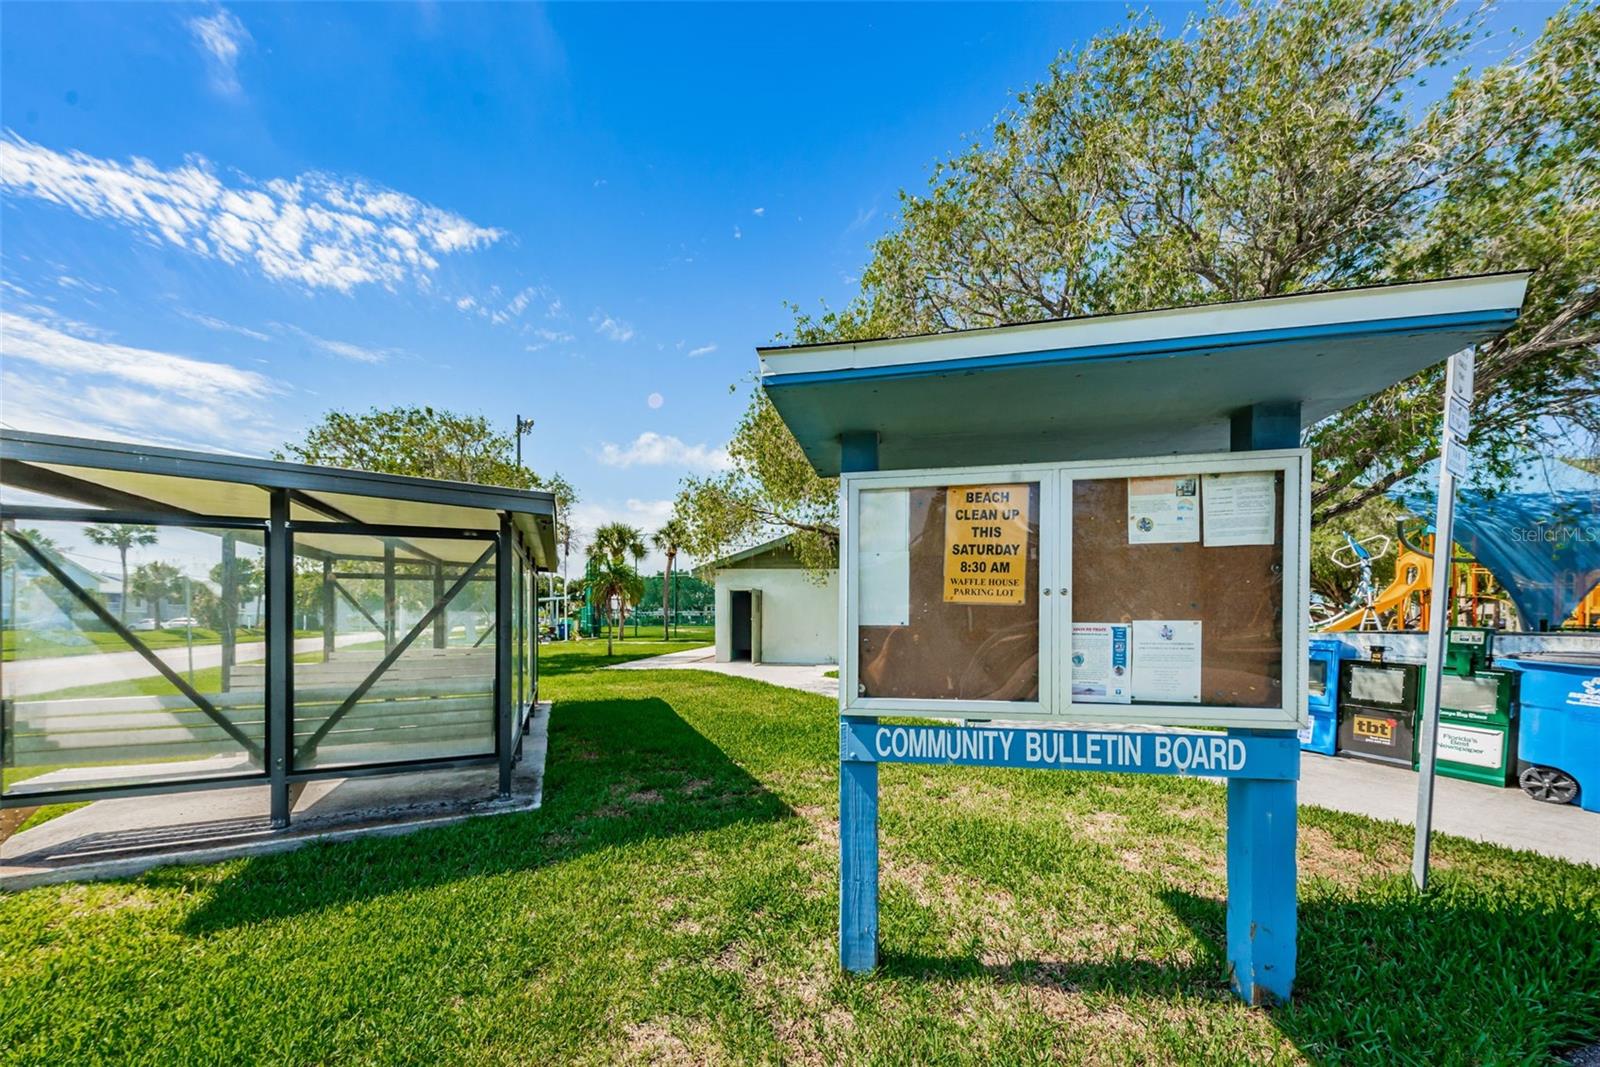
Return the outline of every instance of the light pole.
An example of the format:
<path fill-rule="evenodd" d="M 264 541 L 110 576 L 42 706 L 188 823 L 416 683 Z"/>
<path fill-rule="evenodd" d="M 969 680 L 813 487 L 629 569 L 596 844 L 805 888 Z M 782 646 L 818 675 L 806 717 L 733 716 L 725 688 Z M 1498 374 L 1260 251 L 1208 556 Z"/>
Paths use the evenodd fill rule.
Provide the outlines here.
<path fill-rule="evenodd" d="M 519 415 L 515 415 L 516 457 L 517 466 L 522 468 L 522 436 L 533 429 L 535 423 L 532 418 L 525 418 Z"/>

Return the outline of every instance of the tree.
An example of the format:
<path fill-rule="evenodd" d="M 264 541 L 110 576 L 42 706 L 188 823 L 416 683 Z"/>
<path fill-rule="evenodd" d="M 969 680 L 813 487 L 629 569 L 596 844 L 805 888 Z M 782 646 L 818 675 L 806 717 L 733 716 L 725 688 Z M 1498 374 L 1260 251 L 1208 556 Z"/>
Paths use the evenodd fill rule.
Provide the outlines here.
<path fill-rule="evenodd" d="M 666 565 L 662 594 L 663 622 L 663 640 L 671 640 L 671 590 L 674 564 L 677 555 L 687 538 L 687 530 L 683 521 L 674 514 L 652 537 L 653 545 L 665 555 Z"/>
<path fill-rule="evenodd" d="M 684 478 L 673 511 L 685 524 L 684 549 L 699 560 L 712 560 L 734 547 L 748 545 L 780 533 L 790 534 L 790 544 L 802 564 L 814 574 L 836 566 L 838 550 L 837 480 L 819 477 L 764 392 L 757 387 L 728 447 L 731 467 L 717 476 Z"/>
<path fill-rule="evenodd" d="M 621 558 L 602 554 L 591 556 L 589 572 L 585 584 L 585 594 L 590 604 L 602 609 L 613 604 L 612 615 L 613 624 L 607 632 L 607 657 L 613 654 L 613 640 L 616 632 L 625 622 L 626 608 L 629 601 L 636 601 L 643 593 L 643 582 L 636 570 Z"/>
<path fill-rule="evenodd" d="M 1173 37 L 1147 15 L 1059 60 L 980 140 L 936 166 L 925 194 L 901 194 L 899 222 L 874 244 L 856 296 L 841 310 L 795 311 L 793 339 L 808 344 L 1259 297 L 1324 288 L 1523 267 L 1536 269 L 1518 326 L 1479 352 L 1472 444 L 1482 482 L 1492 488 L 1527 450 L 1570 451 L 1600 434 L 1600 56 L 1600 9 L 1573 4 L 1551 19 L 1534 45 L 1479 73 L 1463 72 L 1449 91 L 1425 107 L 1409 108 L 1432 70 L 1461 62 L 1482 24 L 1482 13 L 1441 0 L 1320 0 L 1283 4 L 1214 2 Z M 687 481 L 680 499 L 697 556 L 765 532 L 794 531 L 803 560 L 815 568 L 837 541 L 835 487 L 811 473 L 759 390 L 729 446 L 735 466 L 720 478 Z M 1418 470 L 1438 451 L 1441 370 L 1436 368 L 1310 428 L 1304 438 L 1316 451 L 1312 519 L 1320 523 L 1348 514 Z"/>
<path fill-rule="evenodd" d="M 121 523 L 100 523 L 85 527 L 84 534 L 94 544 L 106 547 L 115 547 L 119 553 L 121 568 L 121 599 L 120 620 L 125 626 L 127 619 L 127 605 L 129 597 L 129 582 L 128 553 L 131 548 L 153 546 L 160 538 L 154 525 Z"/>
<path fill-rule="evenodd" d="M 625 625 L 627 608 L 630 601 L 636 602 L 642 591 L 642 580 L 638 576 L 636 568 L 646 554 L 644 535 L 638 528 L 621 522 L 613 522 L 596 527 L 587 550 L 591 571 L 609 571 L 620 574 L 616 568 L 623 568 L 632 574 L 637 583 L 637 592 L 620 594 L 621 624 Z M 633 566 L 626 565 L 626 560 L 632 558 Z M 610 653 L 610 637 L 608 633 L 608 656 Z"/>
<path fill-rule="evenodd" d="M 423 406 L 403 406 L 357 413 L 330 411 L 305 434 L 300 444 L 288 443 L 274 458 L 378 472 L 526 489 L 547 487 L 554 493 L 563 514 L 578 499 L 570 484 L 557 473 L 545 479 L 515 461 L 515 441 L 512 435 L 496 430 L 482 415 L 471 415 Z"/>
<path fill-rule="evenodd" d="M 150 605 L 153 619 L 157 629 L 161 628 L 162 620 L 161 606 L 164 599 L 176 596 L 182 590 L 183 576 L 178 567 L 162 561 L 155 561 L 138 566 L 134 571 L 131 580 L 131 592 Z"/>

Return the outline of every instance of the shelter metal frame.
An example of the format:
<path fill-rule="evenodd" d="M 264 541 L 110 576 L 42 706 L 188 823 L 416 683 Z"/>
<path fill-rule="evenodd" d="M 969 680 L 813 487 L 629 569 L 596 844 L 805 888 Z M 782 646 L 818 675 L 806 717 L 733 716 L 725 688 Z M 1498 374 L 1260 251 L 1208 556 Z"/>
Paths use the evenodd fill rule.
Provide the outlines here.
<path fill-rule="evenodd" d="M 499 796 L 508 798 L 523 736 L 537 699 L 537 643 L 523 650 L 530 684 L 522 691 L 511 644 L 535 631 L 520 576 L 554 569 L 555 504 L 551 494 L 14 431 L 0 431 L 0 486 L 72 501 L 71 505 L 2 502 L 4 541 L 16 545 L 70 596 L 236 741 L 255 767 L 247 772 L 99 786 L 0 791 L 0 809 L 267 784 L 273 827 L 289 826 L 292 787 L 314 780 L 497 766 Z M 264 547 L 265 660 L 264 664 L 265 744 L 257 747 L 132 631 L 15 528 L 18 521 L 142 524 L 223 532 L 223 560 L 230 561 L 235 540 Z M 435 648 L 446 646 L 445 605 L 471 582 L 493 580 L 495 620 L 474 647 L 494 633 L 493 746 L 482 753 L 412 759 L 370 760 L 323 768 L 298 765 L 395 660 L 432 628 Z M 322 561 L 324 652 L 333 651 L 334 606 L 340 594 L 384 635 L 384 654 L 336 710 L 297 749 L 295 742 L 293 587 L 296 556 Z M 266 496 L 264 514 L 212 514 L 173 502 L 173 493 L 127 486 L 197 487 L 195 480 L 256 488 Z M 432 579 L 432 603 L 403 638 L 396 633 L 395 579 Z M 364 521 L 351 511 L 355 499 L 371 500 L 376 508 L 406 507 L 422 519 L 438 513 L 440 523 Z M 381 622 L 338 579 L 383 579 L 385 609 Z M 357 536 L 382 541 L 381 555 L 333 551 L 309 542 L 320 536 Z M 415 543 L 419 540 L 476 542 L 475 560 L 447 560 Z M 0 766 L 13 760 L 14 700 L 0 698 Z M 228 625 L 222 642 L 223 688 L 227 689 L 234 625 Z M 382 571 L 336 570 L 334 561 L 380 563 Z M 514 597 L 524 594 L 521 622 L 514 633 Z"/>

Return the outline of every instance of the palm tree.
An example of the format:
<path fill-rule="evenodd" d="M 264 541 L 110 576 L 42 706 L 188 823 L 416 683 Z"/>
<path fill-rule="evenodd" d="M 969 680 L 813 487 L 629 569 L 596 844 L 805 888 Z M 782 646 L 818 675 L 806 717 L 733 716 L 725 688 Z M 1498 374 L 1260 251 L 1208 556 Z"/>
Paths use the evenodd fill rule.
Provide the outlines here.
<path fill-rule="evenodd" d="M 626 565 L 628 558 L 632 558 L 632 566 L 625 568 L 637 576 L 636 569 L 647 553 L 642 531 L 636 527 L 620 522 L 613 522 L 597 527 L 586 551 L 592 565 L 591 570 L 604 570 L 609 565 Z M 625 625 L 627 598 L 623 598 L 620 625 Z M 608 656 L 610 646 L 608 634 Z"/>
<path fill-rule="evenodd" d="M 121 562 L 122 590 L 120 621 L 126 624 L 129 587 L 128 552 L 132 547 L 147 547 L 155 544 L 159 539 L 154 525 L 123 523 L 99 523 L 87 527 L 83 533 L 95 545 L 115 547 L 119 552 Z"/>
<path fill-rule="evenodd" d="M 674 514 L 653 536 L 652 541 L 656 548 L 665 554 L 666 566 L 662 592 L 663 624 L 663 640 L 670 640 L 671 606 L 670 594 L 675 558 L 687 537 L 687 528 L 681 519 Z"/>
<path fill-rule="evenodd" d="M 131 588 L 136 595 L 150 604 L 156 630 L 161 628 L 161 601 L 166 597 L 175 596 L 182 587 L 183 576 L 179 568 L 169 563 L 157 561 L 137 566 L 132 577 Z"/>
<path fill-rule="evenodd" d="M 604 606 L 614 602 L 621 607 L 624 619 L 627 602 L 640 598 L 643 591 L 643 580 L 632 566 L 622 560 L 601 555 L 592 557 L 585 588 L 586 595 L 591 605 Z M 607 632 L 607 658 L 613 654 L 613 640 L 616 629 L 615 624 Z"/>

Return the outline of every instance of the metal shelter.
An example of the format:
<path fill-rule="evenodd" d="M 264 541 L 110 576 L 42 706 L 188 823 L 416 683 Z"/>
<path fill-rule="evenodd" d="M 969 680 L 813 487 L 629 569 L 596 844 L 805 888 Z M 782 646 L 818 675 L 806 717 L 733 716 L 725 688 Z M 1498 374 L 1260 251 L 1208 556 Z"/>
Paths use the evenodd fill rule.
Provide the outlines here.
<path fill-rule="evenodd" d="M 9 657 L 0 667 L 0 807 L 267 784 L 274 827 L 288 826 L 292 787 L 305 781 L 497 764 L 500 794 L 508 795 L 525 728 L 537 698 L 537 612 L 534 575 L 557 567 L 555 501 L 548 493 L 15 431 L 0 431 L 0 584 Z"/>

